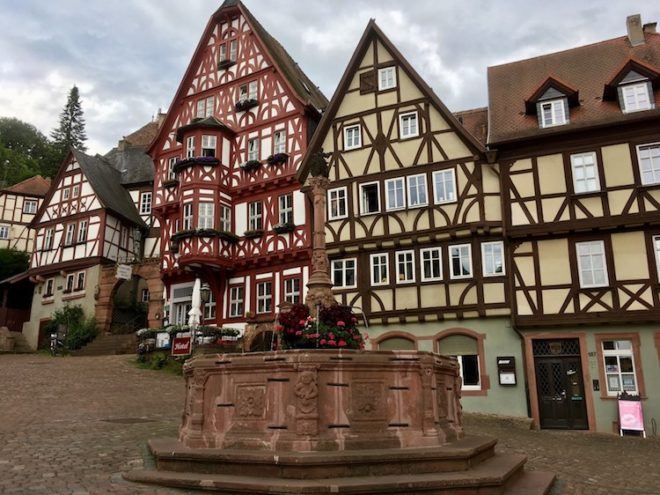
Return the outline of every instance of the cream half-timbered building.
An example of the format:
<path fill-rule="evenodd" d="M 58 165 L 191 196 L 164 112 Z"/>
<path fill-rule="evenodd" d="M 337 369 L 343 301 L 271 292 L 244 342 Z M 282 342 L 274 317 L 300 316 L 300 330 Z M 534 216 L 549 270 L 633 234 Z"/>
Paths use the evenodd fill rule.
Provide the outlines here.
<path fill-rule="evenodd" d="M 31 252 L 34 239 L 34 231 L 30 226 L 50 186 L 50 181 L 40 176 L 35 176 L 0 191 L 0 248 L 7 249 L 14 249 L 20 251 Z"/>
<path fill-rule="evenodd" d="M 641 396 L 648 429 L 652 417 L 660 415 L 660 393 L 656 385 L 660 379 L 660 291 L 660 109 L 656 108 L 660 100 L 660 37 L 652 26 L 642 26 L 638 15 L 628 19 L 628 36 L 489 69 L 489 149 L 497 153 L 503 187 L 505 225 L 509 244 L 507 267 L 512 287 L 513 325 L 524 335 L 532 417 L 543 427 L 614 431 L 618 420 L 616 398 L 622 391 Z"/>
<path fill-rule="evenodd" d="M 420 349 L 458 356 L 462 371 L 464 404 L 467 409 L 526 416 L 525 396 L 519 369 L 518 383 L 499 385 L 496 370 L 497 357 L 509 357 L 511 361 L 521 362 L 520 341 L 509 325 L 510 300 L 502 225 L 498 167 L 487 163 L 483 147 L 454 117 L 372 20 L 366 29 L 310 145 L 310 154 L 321 150 L 328 154 L 330 186 L 327 199 L 326 239 L 336 299 L 364 314 L 372 349 Z M 305 180 L 309 171 L 309 158 L 301 169 L 300 180 Z"/>
<path fill-rule="evenodd" d="M 295 177 L 313 130 L 327 101 L 277 41 L 271 37 L 240 1 L 227 0 L 211 17 L 173 101 L 160 132 L 150 151 L 156 166 L 153 199 L 153 207 L 160 223 L 163 279 L 167 287 L 170 323 L 187 323 L 194 278 L 199 277 L 211 287 L 211 298 L 204 308 L 204 323 L 243 328 L 247 321 L 255 322 L 263 329 L 272 327 L 278 305 L 283 301 L 302 302 L 308 277 L 311 243 L 310 216 L 305 198 Z"/>

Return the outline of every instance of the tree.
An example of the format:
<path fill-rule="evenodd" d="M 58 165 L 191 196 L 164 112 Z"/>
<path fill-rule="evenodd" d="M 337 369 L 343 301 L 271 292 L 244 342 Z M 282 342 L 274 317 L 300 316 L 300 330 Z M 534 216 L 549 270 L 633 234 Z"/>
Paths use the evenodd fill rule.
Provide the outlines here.
<path fill-rule="evenodd" d="M 38 174 L 49 177 L 53 177 L 59 168 L 60 162 L 59 154 L 55 152 L 54 147 L 46 137 L 32 125 L 14 118 L 0 117 L 0 180 L 4 181 L 4 185 L 11 185 Z"/>
<path fill-rule="evenodd" d="M 71 147 L 81 151 L 86 151 L 85 141 L 87 140 L 85 129 L 85 123 L 78 88 L 74 85 L 70 91 L 67 102 L 60 116 L 59 127 L 52 131 L 51 136 L 53 143 L 60 155 L 60 161 L 63 160 L 66 154 Z"/>
<path fill-rule="evenodd" d="M 29 263 L 29 256 L 26 252 L 10 249 L 2 248 L 0 251 L 0 280 L 3 280 L 14 275 L 27 271 Z"/>

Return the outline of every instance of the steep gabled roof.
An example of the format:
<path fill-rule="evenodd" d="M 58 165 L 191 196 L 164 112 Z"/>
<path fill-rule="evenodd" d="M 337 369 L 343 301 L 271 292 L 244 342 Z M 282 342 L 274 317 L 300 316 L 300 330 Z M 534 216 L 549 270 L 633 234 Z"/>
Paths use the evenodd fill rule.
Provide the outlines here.
<path fill-rule="evenodd" d="M 487 135 L 488 113 L 487 106 L 479 108 L 455 112 L 454 115 L 466 130 L 480 143 L 485 146 Z"/>
<path fill-rule="evenodd" d="M 159 122 L 157 119 L 146 124 L 139 129 L 122 138 L 125 142 L 132 146 L 136 146 L 149 147 L 158 134 L 159 126 Z"/>
<path fill-rule="evenodd" d="M 121 184 L 127 186 L 142 184 L 152 182 L 154 177 L 154 166 L 153 161 L 146 151 L 144 146 L 137 147 L 124 147 L 123 149 L 119 147 L 114 148 L 103 157 L 112 164 L 111 165 L 121 173 Z"/>
<path fill-rule="evenodd" d="M 39 197 L 44 197 L 47 193 L 51 183 L 50 179 L 46 179 L 39 175 L 29 178 L 9 187 L 3 189 L 2 192 L 6 192 Z"/>
<path fill-rule="evenodd" d="M 374 19 L 371 18 L 349 62 L 330 102 L 314 134 L 297 175 L 299 181 L 304 182 L 309 172 L 310 159 L 313 154 L 320 150 L 324 138 L 329 129 L 354 75 L 358 70 L 371 41 L 375 38 L 382 43 L 402 69 L 417 86 L 422 93 L 427 97 L 453 130 L 461 137 L 476 154 L 484 151 L 483 145 L 467 131 L 404 57 L 377 25 Z"/>

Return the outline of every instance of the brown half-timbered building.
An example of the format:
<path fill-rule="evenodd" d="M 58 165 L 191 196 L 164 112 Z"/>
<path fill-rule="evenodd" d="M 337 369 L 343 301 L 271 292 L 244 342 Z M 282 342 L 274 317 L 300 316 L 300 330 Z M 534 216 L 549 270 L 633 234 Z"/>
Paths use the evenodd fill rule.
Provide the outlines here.
<path fill-rule="evenodd" d="M 492 158 L 497 153 L 504 200 L 504 221 L 509 248 L 507 261 L 513 307 L 513 325 L 524 337 L 532 416 L 544 427 L 611 431 L 617 420 L 616 396 L 623 391 L 641 395 L 649 427 L 651 417 L 660 414 L 659 372 L 660 312 L 660 107 L 660 38 L 653 25 L 642 26 L 640 16 L 628 17 L 628 35 L 602 42 L 536 58 L 489 68 L 489 147 Z"/>
<path fill-rule="evenodd" d="M 336 299 L 365 314 L 372 349 L 423 349 L 458 356 L 462 368 L 464 404 L 467 409 L 526 416 L 525 396 L 521 381 L 500 385 L 497 373 L 497 357 L 506 357 L 510 362 L 521 362 L 520 341 L 509 325 L 510 292 L 504 253 L 506 246 L 503 234 L 498 168 L 486 160 L 484 145 L 465 129 L 485 138 L 485 109 L 452 114 L 373 21 L 369 22 L 310 145 L 310 151 L 299 178 L 306 180 L 312 154 L 321 150 L 328 154 L 330 186 L 327 199 L 326 239 Z"/>
<path fill-rule="evenodd" d="M 50 180 L 40 176 L 36 176 L 0 190 L 0 248 L 31 252 L 34 238 L 34 232 L 30 225 L 36 214 L 50 186 Z"/>
<path fill-rule="evenodd" d="M 305 198 L 295 177 L 313 130 L 327 101 L 279 43 L 269 34 L 240 1 L 227 0 L 210 18 L 150 152 L 155 163 L 153 207 L 160 224 L 163 280 L 166 284 L 170 323 L 186 324 L 188 320 L 194 278 L 199 277 L 211 287 L 210 301 L 205 304 L 203 322 L 242 329 L 248 321 L 257 324 L 260 329 L 271 328 L 279 305 L 283 301 L 302 302 L 309 273 L 311 242 L 310 216 Z"/>

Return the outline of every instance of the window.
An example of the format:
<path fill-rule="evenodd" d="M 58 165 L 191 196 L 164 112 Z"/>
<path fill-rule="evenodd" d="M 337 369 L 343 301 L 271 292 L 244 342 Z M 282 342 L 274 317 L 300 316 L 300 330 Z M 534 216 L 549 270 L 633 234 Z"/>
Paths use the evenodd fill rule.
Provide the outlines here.
<path fill-rule="evenodd" d="M 426 175 L 421 174 L 407 177 L 408 193 L 408 204 L 409 208 L 424 206 L 428 204 L 426 181 Z"/>
<path fill-rule="evenodd" d="M 301 283 L 299 278 L 290 278 L 284 280 L 284 300 L 293 304 L 297 304 L 301 302 L 300 293 L 300 289 Z"/>
<path fill-rule="evenodd" d="M 386 252 L 381 254 L 374 254 L 370 255 L 371 275 L 371 281 L 372 285 L 385 285 L 389 283 L 388 262 L 388 256 Z"/>
<path fill-rule="evenodd" d="M 416 344 L 414 340 L 404 337 L 391 337 L 378 341 L 378 350 L 394 350 L 398 351 L 405 350 L 416 350 Z"/>
<path fill-rule="evenodd" d="M 647 185 L 660 183 L 660 143 L 654 143 L 654 144 L 638 146 L 637 149 L 642 184 Z"/>
<path fill-rule="evenodd" d="M 120 247 L 124 249 L 128 249 L 129 241 L 129 232 L 128 227 L 124 226 L 121 226 L 120 233 Z"/>
<path fill-rule="evenodd" d="M 415 137 L 419 135 L 418 126 L 418 119 L 417 112 L 413 112 L 400 115 L 399 119 L 400 129 L 400 136 L 402 139 L 405 138 Z"/>
<path fill-rule="evenodd" d="M 281 225 L 288 224 L 293 224 L 293 194 L 287 194 L 279 197 L 279 222 Z"/>
<path fill-rule="evenodd" d="M 342 260 L 332 260 L 331 265 L 332 277 L 333 283 L 336 288 L 356 288 L 356 259 L 344 259 Z"/>
<path fill-rule="evenodd" d="M 202 135 L 202 156 L 209 157 L 216 157 L 216 152 L 217 138 L 218 137 L 214 136 Z"/>
<path fill-rule="evenodd" d="M 390 179 L 385 181 L 386 195 L 386 210 L 396 210 L 405 208 L 405 183 L 404 178 L 397 178 L 395 179 Z"/>
<path fill-rule="evenodd" d="M 263 230 L 262 213 L 262 202 L 253 202 L 249 204 L 249 230 Z"/>
<path fill-rule="evenodd" d="M 208 202 L 200 202 L 198 206 L 198 221 L 197 223 L 198 229 L 214 229 L 214 203 Z"/>
<path fill-rule="evenodd" d="M 140 197 L 140 215 L 148 215 L 151 213 L 152 199 L 152 192 L 143 192 Z"/>
<path fill-rule="evenodd" d="M 258 95 L 258 83 L 256 80 L 248 83 L 248 99 L 255 100 L 257 99 Z"/>
<path fill-rule="evenodd" d="M 204 305 L 204 313 L 203 318 L 206 320 L 215 319 L 216 315 L 216 301 L 212 291 L 209 294 L 209 300 Z"/>
<path fill-rule="evenodd" d="M 183 206 L 183 230 L 191 230 L 193 226 L 193 207 L 192 203 L 185 203 Z"/>
<path fill-rule="evenodd" d="M 69 293 L 73 291 L 75 279 L 75 275 L 73 274 L 68 274 L 66 278 L 65 290 L 64 291 L 65 293 Z"/>
<path fill-rule="evenodd" d="M 622 100 L 621 103 L 623 113 L 647 110 L 654 108 L 654 105 L 650 98 L 649 91 L 649 86 L 647 82 L 641 82 L 633 84 L 628 84 L 620 87 Z"/>
<path fill-rule="evenodd" d="M 567 124 L 567 119 L 565 105 L 565 98 L 552 100 L 539 103 L 540 121 L 541 127 L 545 128 L 555 126 Z"/>
<path fill-rule="evenodd" d="M 274 133 L 273 150 L 273 154 L 282 153 L 286 153 L 286 133 L 283 129 Z"/>
<path fill-rule="evenodd" d="M 174 308 L 174 320 L 172 323 L 176 325 L 187 325 L 189 320 L 189 313 L 192 308 L 192 304 L 189 302 L 182 302 L 173 304 Z"/>
<path fill-rule="evenodd" d="M 437 171 L 433 173 L 434 189 L 434 200 L 436 204 L 456 202 L 456 186 L 455 171 L 452 167 L 452 169 Z"/>
<path fill-rule="evenodd" d="M 202 99 L 197 101 L 196 114 L 196 118 L 204 118 L 206 112 L 205 110 L 206 104 L 205 106 L 205 101 L 206 100 Z"/>
<path fill-rule="evenodd" d="M 414 251 L 400 251 L 396 253 L 397 269 L 397 283 L 410 283 L 415 281 Z"/>
<path fill-rule="evenodd" d="M 630 393 L 636 394 L 639 392 L 635 369 L 635 364 L 633 352 L 633 345 L 631 340 L 604 340 L 602 343 L 602 352 L 606 377 L 607 394 L 611 396 L 615 396 L 624 391 Z"/>
<path fill-rule="evenodd" d="M 660 236 L 654 236 L 653 239 L 655 255 L 656 264 L 656 268 L 658 276 L 658 280 L 660 281 Z"/>
<path fill-rule="evenodd" d="M 255 160 L 259 160 L 259 142 L 258 138 L 253 138 L 248 140 L 248 161 Z"/>
<path fill-rule="evenodd" d="M 421 277 L 423 282 L 429 281 L 442 280 L 442 263 L 441 248 L 427 248 L 420 251 L 422 259 L 422 272 Z"/>
<path fill-rule="evenodd" d="M 44 297 L 52 297 L 54 294 L 54 279 L 52 278 L 47 280 L 46 279 Z"/>
<path fill-rule="evenodd" d="M 186 143 L 186 157 L 189 158 L 193 158 L 195 155 L 195 136 L 191 136 L 187 138 Z"/>
<path fill-rule="evenodd" d="M 462 389 L 467 391 L 472 390 L 481 390 L 480 367 L 480 359 L 477 339 L 466 335 L 458 334 L 454 334 L 440 339 L 438 342 L 439 353 L 445 355 L 456 357 L 459 365 L 459 372 L 462 379 Z"/>
<path fill-rule="evenodd" d="M 23 213 L 30 214 L 35 214 L 37 211 L 37 206 L 38 202 L 35 200 L 25 200 L 23 207 Z"/>
<path fill-rule="evenodd" d="M 329 209 L 328 218 L 330 220 L 345 218 L 347 215 L 347 191 L 346 187 L 341 187 L 343 188 L 332 189 L 328 191 L 328 205 Z"/>
<path fill-rule="evenodd" d="M 68 200 L 70 196 L 70 188 L 65 188 L 63 191 L 63 198 L 64 200 Z"/>
<path fill-rule="evenodd" d="M 390 89 L 396 87 L 396 74 L 395 67 L 386 67 L 388 68 L 378 69 L 378 87 L 379 91 Z"/>
<path fill-rule="evenodd" d="M 204 117 L 209 117 L 213 116 L 214 110 L 214 96 L 210 96 L 206 98 L 205 110 Z"/>
<path fill-rule="evenodd" d="M 149 289 L 145 288 L 143 288 L 141 292 L 141 302 L 144 303 L 148 303 L 149 301 L 149 295 L 150 297 Z"/>
<path fill-rule="evenodd" d="M 578 194 L 596 191 L 600 189 L 598 173 L 596 163 L 596 154 L 591 152 L 570 155 L 573 179 L 574 192 Z"/>
<path fill-rule="evenodd" d="M 85 272 L 80 272 L 77 274 L 76 287 L 75 291 L 80 291 L 84 289 L 85 285 Z"/>
<path fill-rule="evenodd" d="M 237 60 L 238 42 L 237 40 L 231 40 L 230 43 L 230 47 L 229 60 L 230 60 L 235 62 Z"/>
<path fill-rule="evenodd" d="M 9 239 L 9 230 L 10 230 L 8 225 L 0 225 L 0 239 L 5 240 Z"/>
<path fill-rule="evenodd" d="M 78 243 L 82 243 L 87 241 L 88 225 L 88 220 L 81 220 L 78 225 L 78 232 L 77 241 Z"/>
<path fill-rule="evenodd" d="M 492 276 L 499 276 L 505 274 L 503 252 L 503 241 L 496 241 L 494 242 L 486 242 L 481 244 L 482 252 L 483 275 L 487 277 Z"/>
<path fill-rule="evenodd" d="M 272 309 L 272 282 L 268 281 L 269 282 L 260 282 L 256 284 L 257 290 L 257 306 L 256 310 L 257 314 L 271 313 Z"/>
<path fill-rule="evenodd" d="M 370 183 L 360 184 L 360 199 L 361 197 L 360 206 L 362 215 L 366 215 L 376 213 L 380 211 L 379 184 L 375 182 Z"/>
<path fill-rule="evenodd" d="M 231 227 L 231 208 L 225 205 L 221 205 L 221 218 L 220 220 L 221 222 L 220 231 L 231 232 L 232 228 Z"/>
<path fill-rule="evenodd" d="M 244 312 L 244 287 L 230 287 L 230 294 L 229 317 L 233 318 L 238 317 L 242 317 Z"/>
<path fill-rule="evenodd" d="M 179 159 L 178 155 L 177 157 L 170 157 L 168 161 L 168 173 L 167 177 L 169 180 L 173 180 L 177 177 L 174 171 L 174 166 L 177 162 Z"/>
<path fill-rule="evenodd" d="M 80 190 L 80 186 L 78 185 L 74 185 L 72 189 L 72 198 L 75 198 L 79 196 Z"/>
<path fill-rule="evenodd" d="M 601 287 L 608 285 L 608 277 L 605 260 L 604 241 L 590 241 L 584 242 L 576 243 L 577 258 L 578 264 L 580 287 L 585 288 Z"/>
<path fill-rule="evenodd" d="M 65 246 L 69 246 L 69 245 L 73 244 L 74 235 L 75 227 L 75 223 L 69 223 L 71 224 L 67 224 L 66 229 L 65 242 Z"/>
<path fill-rule="evenodd" d="M 353 125 L 344 128 L 344 149 L 347 150 L 355 149 L 361 147 L 361 125 Z"/>
<path fill-rule="evenodd" d="M 220 45 L 219 62 L 221 62 L 227 60 L 227 45 L 224 43 Z"/>
<path fill-rule="evenodd" d="M 450 275 L 451 279 L 467 278 L 472 276 L 471 245 L 468 244 L 449 246 L 450 268 Z"/>
<path fill-rule="evenodd" d="M 43 249 L 45 250 L 49 250 L 53 248 L 54 230 L 53 228 L 49 228 L 45 230 L 44 238 L 44 242 Z M 0 233 L 2 227 L 0 225 Z"/>

